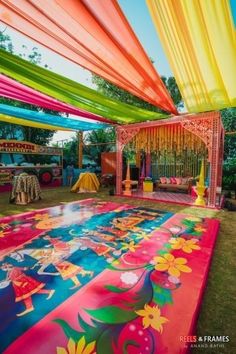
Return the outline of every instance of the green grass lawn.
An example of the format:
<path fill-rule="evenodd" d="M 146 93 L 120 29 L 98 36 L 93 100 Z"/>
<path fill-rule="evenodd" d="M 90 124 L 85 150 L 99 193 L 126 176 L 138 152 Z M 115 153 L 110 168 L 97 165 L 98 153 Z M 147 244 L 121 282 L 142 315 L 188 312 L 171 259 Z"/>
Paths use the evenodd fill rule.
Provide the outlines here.
<path fill-rule="evenodd" d="M 82 194 L 70 193 L 69 187 L 62 187 L 53 189 L 44 189 L 42 195 L 42 200 L 25 206 L 19 205 L 9 204 L 9 193 L 4 193 L 0 194 L 0 217 L 54 206 L 64 203 L 89 198 L 97 197 L 103 200 L 109 200 L 128 203 L 137 206 L 150 207 L 155 209 L 172 211 L 173 212 L 182 212 L 203 217 L 212 217 L 220 219 L 221 225 L 215 249 L 207 285 L 204 296 L 197 325 L 196 334 L 202 336 L 213 335 L 230 336 L 230 342 L 225 344 L 224 348 L 200 348 L 191 350 L 194 353 L 207 353 L 232 354 L 236 353 L 235 329 L 236 327 L 235 321 L 236 305 L 235 296 L 236 292 L 235 279 L 236 259 L 235 255 L 236 251 L 236 213 L 223 210 L 218 211 L 216 210 L 182 206 L 142 200 L 109 196 L 108 190 L 104 189 L 99 194 Z"/>

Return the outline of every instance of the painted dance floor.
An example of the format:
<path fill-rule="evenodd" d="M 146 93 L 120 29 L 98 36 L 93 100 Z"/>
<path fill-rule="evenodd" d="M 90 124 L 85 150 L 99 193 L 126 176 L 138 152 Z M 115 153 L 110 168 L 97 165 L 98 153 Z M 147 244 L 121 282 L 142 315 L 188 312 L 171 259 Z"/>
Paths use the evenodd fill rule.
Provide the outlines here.
<path fill-rule="evenodd" d="M 204 219 L 184 214 L 178 214 L 93 199 L 88 199 L 83 201 L 58 206 L 53 208 L 40 210 L 12 217 L 4 217 L 0 221 L 0 353 L 50 354 L 55 353 L 140 354 L 186 353 L 187 348 L 181 337 L 195 334 L 195 324 L 207 278 L 208 271 L 220 222 L 214 219 Z"/>

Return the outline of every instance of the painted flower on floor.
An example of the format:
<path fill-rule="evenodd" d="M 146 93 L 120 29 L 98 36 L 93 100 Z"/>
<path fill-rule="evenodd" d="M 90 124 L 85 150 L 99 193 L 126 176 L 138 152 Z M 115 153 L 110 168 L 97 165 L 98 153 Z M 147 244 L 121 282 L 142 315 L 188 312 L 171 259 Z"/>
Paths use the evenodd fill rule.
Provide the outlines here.
<path fill-rule="evenodd" d="M 135 252 L 138 247 L 139 249 L 140 245 L 135 245 L 135 243 L 136 242 L 132 241 L 129 243 L 122 243 L 122 247 L 121 250 L 127 250 L 133 252 Z"/>
<path fill-rule="evenodd" d="M 169 276 L 168 278 L 169 282 L 173 283 L 174 284 L 179 284 L 180 282 L 179 278 L 174 276 Z"/>
<path fill-rule="evenodd" d="M 197 225 L 194 227 L 194 231 L 198 232 L 202 232 L 201 233 L 206 231 L 207 229 L 202 227 L 201 225 Z"/>
<path fill-rule="evenodd" d="M 121 281 L 127 285 L 132 285 L 136 284 L 139 278 L 138 277 L 134 272 L 126 272 L 122 273 L 120 277 Z"/>
<path fill-rule="evenodd" d="M 91 342 L 86 345 L 85 339 L 84 335 L 83 337 L 81 337 L 77 344 L 76 344 L 72 338 L 70 338 L 68 344 L 67 343 L 67 348 L 57 347 L 57 354 L 95 354 L 95 341 Z"/>
<path fill-rule="evenodd" d="M 163 332 L 163 327 L 162 325 L 167 322 L 168 322 L 168 319 L 162 316 L 161 317 L 161 312 L 158 306 L 150 306 L 147 304 L 145 304 L 143 309 L 135 312 L 140 316 L 144 318 L 142 318 L 142 322 L 145 330 L 147 328 L 150 326 L 156 330 L 161 333 Z"/>
<path fill-rule="evenodd" d="M 176 277 L 180 277 L 181 272 L 185 272 L 188 273 L 192 271 L 191 268 L 186 265 L 187 261 L 186 259 L 181 257 L 177 258 L 176 258 L 171 254 L 167 253 L 162 257 L 158 256 L 153 259 L 155 263 L 155 269 L 161 271 L 166 271 L 171 275 Z"/>
<path fill-rule="evenodd" d="M 0 238 L 4 238 L 8 232 L 0 231 Z"/>
<path fill-rule="evenodd" d="M 187 240 L 183 238 L 173 238 L 169 241 L 171 244 L 171 248 L 174 249 L 181 249 L 186 253 L 192 253 L 193 250 L 200 250 L 200 247 L 195 243 L 198 243 L 198 240 L 196 239 Z"/>
<path fill-rule="evenodd" d="M 171 227 L 170 226 L 169 230 L 171 233 L 175 235 L 181 232 L 182 230 L 183 229 L 179 226 L 176 225 Z"/>
<path fill-rule="evenodd" d="M 37 221 L 39 221 L 47 219 L 50 217 L 48 213 L 41 214 L 39 213 L 37 214 L 35 214 L 32 218 Z"/>
<path fill-rule="evenodd" d="M 11 227 L 6 223 L 0 223 L 0 228 L 3 229 L 8 229 Z"/>
<path fill-rule="evenodd" d="M 140 239 L 149 240 L 152 235 L 150 234 L 144 233 L 146 232 L 142 232 L 138 234 L 136 238 L 136 240 L 142 240 Z"/>
<path fill-rule="evenodd" d="M 202 221 L 201 218 L 192 216 L 189 216 L 184 219 L 192 222 L 201 222 Z"/>

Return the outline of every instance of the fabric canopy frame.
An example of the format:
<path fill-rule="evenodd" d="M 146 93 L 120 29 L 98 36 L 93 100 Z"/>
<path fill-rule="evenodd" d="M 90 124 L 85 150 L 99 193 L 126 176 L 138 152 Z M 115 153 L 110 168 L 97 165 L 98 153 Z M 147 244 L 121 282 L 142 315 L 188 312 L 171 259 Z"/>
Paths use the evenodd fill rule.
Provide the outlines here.
<path fill-rule="evenodd" d="M 81 117 L 103 122 L 110 123 L 114 123 L 109 120 L 94 114 L 87 112 L 81 110 L 64 103 L 58 101 L 53 98 L 43 94 L 24 85 L 23 85 L 16 81 L 10 78 L 0 74 L 0 96 L 16 100 L 48 109 L 57 111 L 63 113 L 68 113 L 76 115 Z"/>
<path fill-rule="evenodd" d="M 70 118 L 49 114 L 42 112 L 25 109 L 18 107 L 11 106 L 3 104 L 0 104 L 0 121 L 4 121 L 9 123 L 25 125 L 42 128 L 44 124 L 44 129 L 57 130 L 87 131 L 89 130 L 104 129 L 110 126 L 103 123 L 92 123 Z M 33 125 L 30 124 L 33 123 Z"/>
<path fill-rule="evenodd" d="M 195 1 L 187 0 L 146 0 L 148 6 L 153 20 L 176 80 L 186 106 L 189 112 L 201 112 L 221 109 L 236 106 L 236 87 L 235 83 L 236 73 L 236 33 L 230 8 L 230 4 L 228 0 L 199 0 Z"/>
<path fill-rule="evenodd" d="M 139 97 L 168 112 L 178 114 L 173 102 L 159 75 L 156 71 L 124 15 L 116 0 L 93 0 L 93 3 L 89 0 L 22 0 L 18 2 L 11 0 L 2 0 L 0 6 L 1 20 L 8 25 L 72 61 L 82 66 Z"/>
<path fill-rule="evenodd" d="M 1 73 L 43 93 L 59 100 L 84 110 L 102 116 L 119 123 L 126 123 L 126 124 L 149 120 L 155 120 L 167 117 L 167 113 L 160 113 L 139 108 L 109 98 L 96 91 L 62 76 L 43 68 L 35 65 L 5 51 L 0 49 L 0 73 Z"/>

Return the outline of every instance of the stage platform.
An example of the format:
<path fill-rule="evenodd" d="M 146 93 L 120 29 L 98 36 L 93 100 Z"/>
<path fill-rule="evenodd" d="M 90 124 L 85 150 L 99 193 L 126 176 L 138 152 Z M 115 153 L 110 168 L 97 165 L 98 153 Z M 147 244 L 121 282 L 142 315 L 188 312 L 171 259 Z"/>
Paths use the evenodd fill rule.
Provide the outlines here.
<path fill-rule="evenodd" d="M 131 197 L 141 199 L 148 200 L 152 200 L 158 202 L 170 203 L 174 204 L 183 205 L 196 206 L 195 201 L 197 197 L 190 194 L 173 192 L 161 191 L 148 192 L 144 192 L 141 190 L 135 190 L 137 191 L 132 191 L 132 193 Z M 223 203 L 224 199 L 223 195 L 221 195 L 217 197 L 216 204 L 215 208 L 218 209 L 222 208 Z M 207 206 L 207 199 L 205 199 L 206 203 L 206 208 Z M 124 194 L 119 196 L 124 196 L 125 198 Z"/>
<path fill-rule="evenodd" d="M 186 205 L 194 205 L 194 203 L 196 199 L 197 198 L 190 195 L 191 194 L 161 191 L 147 192 L 143 192 L 142 190 L 132 191 L 132 197 L 147 199 L 149 199 L 164 202 Z"/>
<path fill-rule="evenodd" d="M 131 354 L 146 353 L 160 354 L 169 353 L 174 354 L 187 352 L 189 343 L 184 340 L 185 336 L 195 335 L 195 326 L 200 307 L 219 226 L 218 220 L 139 207 L 93 199 L 89 199 L 77 202 L 0 219 L 0 337 L 0 352 L 7 354 L 75 353 L 78 346 L 78 353 L 117 354 L 127 353 Z"/>

